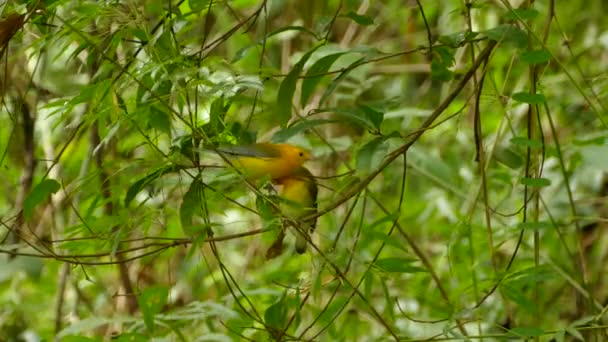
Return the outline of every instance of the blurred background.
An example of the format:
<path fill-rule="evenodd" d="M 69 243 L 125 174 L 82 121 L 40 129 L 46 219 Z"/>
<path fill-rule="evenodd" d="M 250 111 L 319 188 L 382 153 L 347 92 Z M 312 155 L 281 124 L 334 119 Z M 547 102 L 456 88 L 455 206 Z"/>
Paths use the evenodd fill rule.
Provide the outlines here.
<path fill-rule="evenodd" d="M 607 288 L 608 146 L 607 115 L 608 22 L 604 21 L 605 1 L 377 1 L 339 0 L 130 1 L 16 0 L 0 4 L 0 239 L 0 340 L 13 341 L 165 340 L 169 341 L 304 340 L 326 341 L 507 339 L 566 340 L 606 340 Z M 248 183 L 231 171 L 213 151 L 212 146 L 250 144 L 256 142 L 287 143 L 309 149 L 315 158 L 305 164 L 319 186 L 317 228 L 305 254 L 294 253 L 294 233 L 288 228 L 280 249 L 282 222 L 274 204 L 277 194 L 269 179 Z"/>

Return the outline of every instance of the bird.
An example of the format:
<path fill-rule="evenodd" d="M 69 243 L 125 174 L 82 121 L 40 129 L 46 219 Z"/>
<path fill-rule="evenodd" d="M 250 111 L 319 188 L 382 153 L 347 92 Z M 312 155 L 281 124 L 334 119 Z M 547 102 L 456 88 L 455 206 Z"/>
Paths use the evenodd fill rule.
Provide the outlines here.
<path fill-rule="evenodd" d="M 217 152 L 223 155 L 230 161 L 231 165 L 235 168 L 249 180 L 256 180 L 269 175 L 271 180 L 287 177 L 300 168 L 303 163 L 311 159 L 311 153 L 306 149 L 292 145 L 286 144 L 260 143 L 246 145 L 222 146 L 213 149 Z"/>
<path fill-rule="evenodd" d="M 314 232 L 316 225 L 317 217 L 302 222 L 302 217 L 306 217 L 316 213 L 318 208 L 317 203 L 318 188 L 314 178 L 310 171 L 304 167 L 301 166 L 289 175 L 276 179 L 275 183 L 282 186 L 280 193 L 281 201 L 279 206 L 283 215 L 288 219 L 284 221 L 284 225 L 292 225 L 297 224 L 296 240 L 295 247 L 297 253 L 302 254 L 306 251 L 307 244 L 310 239 L 310 233 Z"/>

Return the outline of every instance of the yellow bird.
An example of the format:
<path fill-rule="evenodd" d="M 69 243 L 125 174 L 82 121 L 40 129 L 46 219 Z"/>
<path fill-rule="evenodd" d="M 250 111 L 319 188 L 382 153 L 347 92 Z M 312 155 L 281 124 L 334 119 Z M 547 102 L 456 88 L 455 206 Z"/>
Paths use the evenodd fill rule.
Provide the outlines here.
<path fill-rule="evenodd" d="M 217 148 L 218 151 L 226 155 L 234 167 L 238 169 L 247 179 L 252 180 L 258 179 L 267 175 L 272 179 L 277 179 L 289 176 L 295 171 L 302 166 L 302 164 L 311 158 L 311 154 L 308 150 L 295 146 L 287 144 L 257 143 L 257 144 L 234 146 L 222 146 Z"/>
<path fill-rule="evenodd" d="M 310 171 L 303 167 L 299 167 L 290 175 L 277 179 L 276 183 L 282 185 L 282 189 L 280 193 L 282 200 L 280 207 L 283 214 L 293 222 L 297 223 L 300 229 L 296 234 L 296 242 L 295 247 L 297 252 L 300 254 L 305 253 L 307 242 L 310 238 L 309 234 L 314 231 L 316 224 L 316 218 L 303 222 L 301 218 L 311 215 L 317 212 L 317 200 L 318 188 L 313 176 Z"/>

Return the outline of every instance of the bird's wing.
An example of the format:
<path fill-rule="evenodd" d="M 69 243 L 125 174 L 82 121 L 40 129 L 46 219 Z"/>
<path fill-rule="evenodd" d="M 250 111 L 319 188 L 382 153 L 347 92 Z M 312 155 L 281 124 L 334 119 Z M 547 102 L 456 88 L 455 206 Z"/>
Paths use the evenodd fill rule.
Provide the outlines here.
<path fill-rule="evenodd" d="M 235 156 L 253 157 L 260 158 L 275 158 L 280 156 L 279 150 L 275 147 L 269 144 L 260 143 L 258 144 L 247 145 L 231 146 L 221 146 L 216 149 L 223 153 Z"/>

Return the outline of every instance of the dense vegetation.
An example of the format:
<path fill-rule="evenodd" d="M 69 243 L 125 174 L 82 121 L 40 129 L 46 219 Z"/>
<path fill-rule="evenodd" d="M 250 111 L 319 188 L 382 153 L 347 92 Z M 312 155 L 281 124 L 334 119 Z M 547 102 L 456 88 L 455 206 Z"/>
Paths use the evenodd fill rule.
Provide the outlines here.
<path fill-rule="evenodd" d="M 605 1 L 446 1 L 293 0 L 171 1 L 15 0 L 0 4 L 0 191 L 0 340 L 102 340 L 112 336 L 120 340 L 313 340 L 324 341 L 513 339 L 608 340 L 608 203 L 608 114 L 607 110 L 608 28 Z M 292 228 L 287 227 L 284 246 L 280 245 L 282 221 L 276 205 L 276 188 L 268 177 L 251 183 L 232 171 L 213 151 L 213 146 L 247 144 L 265 141 L 296 145 L 310 150 L 315 158 L 306 164 L 319 185 L 317 229 L 306 254 L 294 253 Z"/>

